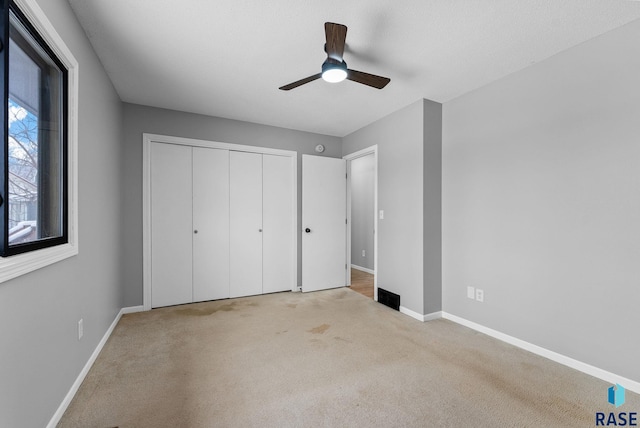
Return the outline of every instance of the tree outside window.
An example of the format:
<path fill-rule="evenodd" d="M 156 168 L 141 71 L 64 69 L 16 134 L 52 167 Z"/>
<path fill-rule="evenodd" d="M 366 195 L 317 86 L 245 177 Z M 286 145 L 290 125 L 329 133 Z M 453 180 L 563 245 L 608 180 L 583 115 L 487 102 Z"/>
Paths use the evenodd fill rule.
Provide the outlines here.
<path fill-rule="evenodd" d="M 33 114 L 13 100 L 9 99 L 8 107 L 9 129 L 8 159 L 9 167 L 9 216 L 8 220 L 10 244 L 28 242 L 37 239 L 38 179 L 38 118 Z"/>

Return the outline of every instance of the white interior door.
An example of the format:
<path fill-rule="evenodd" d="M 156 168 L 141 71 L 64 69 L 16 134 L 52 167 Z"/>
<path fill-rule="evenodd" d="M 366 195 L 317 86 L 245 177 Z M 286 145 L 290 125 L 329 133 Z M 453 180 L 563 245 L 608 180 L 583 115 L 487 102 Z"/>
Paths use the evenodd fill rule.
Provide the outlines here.
<path fill-rule="evenodd" d="M 192 287 L 192 148 L 178 145 L 155 143 L 150 145 L 150 192 L 151 214 L 151 279 L 152 283 L 151 300 L 151 307 L 159 307 L 187 303 L 193 300 Z"/>
<path fill-rule="evenodd" d="M 291 291 L 297 279 L 293 277 L 292 265 L 297 263 L 296 256 L 293 251 L 294 230 L 292 226 L 294 222 L 294 209 L 292 205 L 294 187 L 292 172 L 292 158 L 288 157 L 263 154 L 263 293 L 269 293 L 281 291 Z"/>
<path fill-rule="evenodd" d="M 229 151 L 227 150 L 193 147 L 193 298 L 194 302 L 226 298 L 230 297 L 229 277 Z"/>
<path fill-rule="evenodd" d="M 236 297 L 262 294 L 262 155 L 257 153 L 239 152 L 231 151 L 230 156 L 230 297 Z"/>
<path fill-rule="evenodd" d="M 303 230 L 302 249 L 302 291 L 307 292 L 344 286 L 346 282 L 346 160 L 340 159 L 306 155 L 302 155 L 302 226 Z"/>

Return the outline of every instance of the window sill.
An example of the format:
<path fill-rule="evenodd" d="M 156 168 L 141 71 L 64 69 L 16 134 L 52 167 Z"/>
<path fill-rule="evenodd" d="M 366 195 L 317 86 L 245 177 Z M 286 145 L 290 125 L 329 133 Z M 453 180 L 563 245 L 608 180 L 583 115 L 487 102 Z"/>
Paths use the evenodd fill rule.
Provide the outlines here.
<path fill-rule="evenodd" d="M 7 281 L 68 258 L 78 254 L 78 250 L 77 246 L 70 244 L 64 244 L 58 246 L 22 254 L 0 259 L 0 283 Z"/>

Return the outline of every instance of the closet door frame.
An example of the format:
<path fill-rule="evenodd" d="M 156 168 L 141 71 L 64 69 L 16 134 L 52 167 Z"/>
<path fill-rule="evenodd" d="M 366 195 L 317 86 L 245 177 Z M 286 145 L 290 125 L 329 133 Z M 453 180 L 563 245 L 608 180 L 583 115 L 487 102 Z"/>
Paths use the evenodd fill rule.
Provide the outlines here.
<path fill-rule="evenodd" d="M 150 183 L 151 160 L 150 153 L 152 144 L 159 143 L 208 148 L 282 156 L 291 158 L 290 163 L 293 187 L 291 206 L 293 220 L 292 225 L 292 237 L 291 244 L 292 248 L 291 267 L 290 273 L 291 277 L 292 291 L 298 291 L 297 280 L 298 228 L 297 190 L 298 160 L 298 153 L 293 151 L 227 143 L 154 134 L 144 133 L 143 138 L 143 311 L 151 310 L 151 211 L 151 192 Z"/>

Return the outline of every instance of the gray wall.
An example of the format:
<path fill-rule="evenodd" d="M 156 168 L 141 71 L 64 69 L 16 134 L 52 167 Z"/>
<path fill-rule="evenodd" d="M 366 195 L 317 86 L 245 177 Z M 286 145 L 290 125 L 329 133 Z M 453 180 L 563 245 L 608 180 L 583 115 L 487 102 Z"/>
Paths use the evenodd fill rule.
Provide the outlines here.
<path fill-rule="evenodd" d="M 301 226 L 301 154 L 320 155 L 314 151 L 317 144 L 324 144 L 326 149 L 322 156 L 341 157 L 341 143 L 340 138 L 227 119 L 161 109 L 124 103 L 124 139 L 126 154 L 124 164 L 124 216 L 125 220 L 123 240 L 125 306 L 133 306 L 142 305 L 143 296 L 142 279 L 142 133 L 149 133 L 230 143 L 298 151 L 298 225 Z M 298 285 L 301 277 L 301 227 L 298 236 Z"/>
<path fill-rule="evenodd" d="M 420 100 L 343 138 L 343 156 L 374 145 L 378 144 L 378 210 L 384 210 L 384 219 L 378 221 L 378 264 L 376 268 L 378 286 L 401 295 L 401 305 L 421 315 L 441 311 L 441 244 L 441 185 L 442 105 L 428 100 Z"/>
<path fill-rule="evenodd" d="M 628 24 L 444 105 L 443 202 L 443 270 L 445 311 L 606 370 L 640 382 L 640 343 L 635 332 L 640 324 L 640 220 L 640 119 L 640 20 Z M 466 298 L 466 286 L 480 287 L 485 290 L 484 304 Z"/>
<path fill-rule="evenodd" d="M 441 219 L 442 213 L 442 104 L 424 99 L 423 131 L 424 135 L 423 164 L 423 226 L 424 240 L 423 245 L 424 305 L 423 314 L 432 314 L 442 310 L 442 223 Z"/>
<path fill-rule="evenodd" d="M 423 313 L 423 268 L 422 212 L 423 130 L 423 102 L 420 100 L 343 138 L 343 156 L 377 144 L 378 148 L 378 209 L 384 211 L 384 219 L 378 221 L 378 265 L 376 270 L 378 286 L 401 296 L 401 305 L 419 313 Z"/>
<path fill-rule="evenodd" d="M 121 210 L 121 103 L 66 0 L 38 1 L 46 15 L 79 62 L 79 255 L 0 284 L 0 427 L 42 427 L 48 423 L 123 304 L 120 250 Z M 77 321 L 84 318 L 84 337 L 80 342 L 77 338 Z"/>
<path fill-rule="evenodd" d="M 374 196 L 375 174 L 375 156 L 372 154 L 351 160 L 351 264 L 368 269 L 374 270 Z M 361 255 L 363 250 L 365 251 L 365 256 Z"/>

